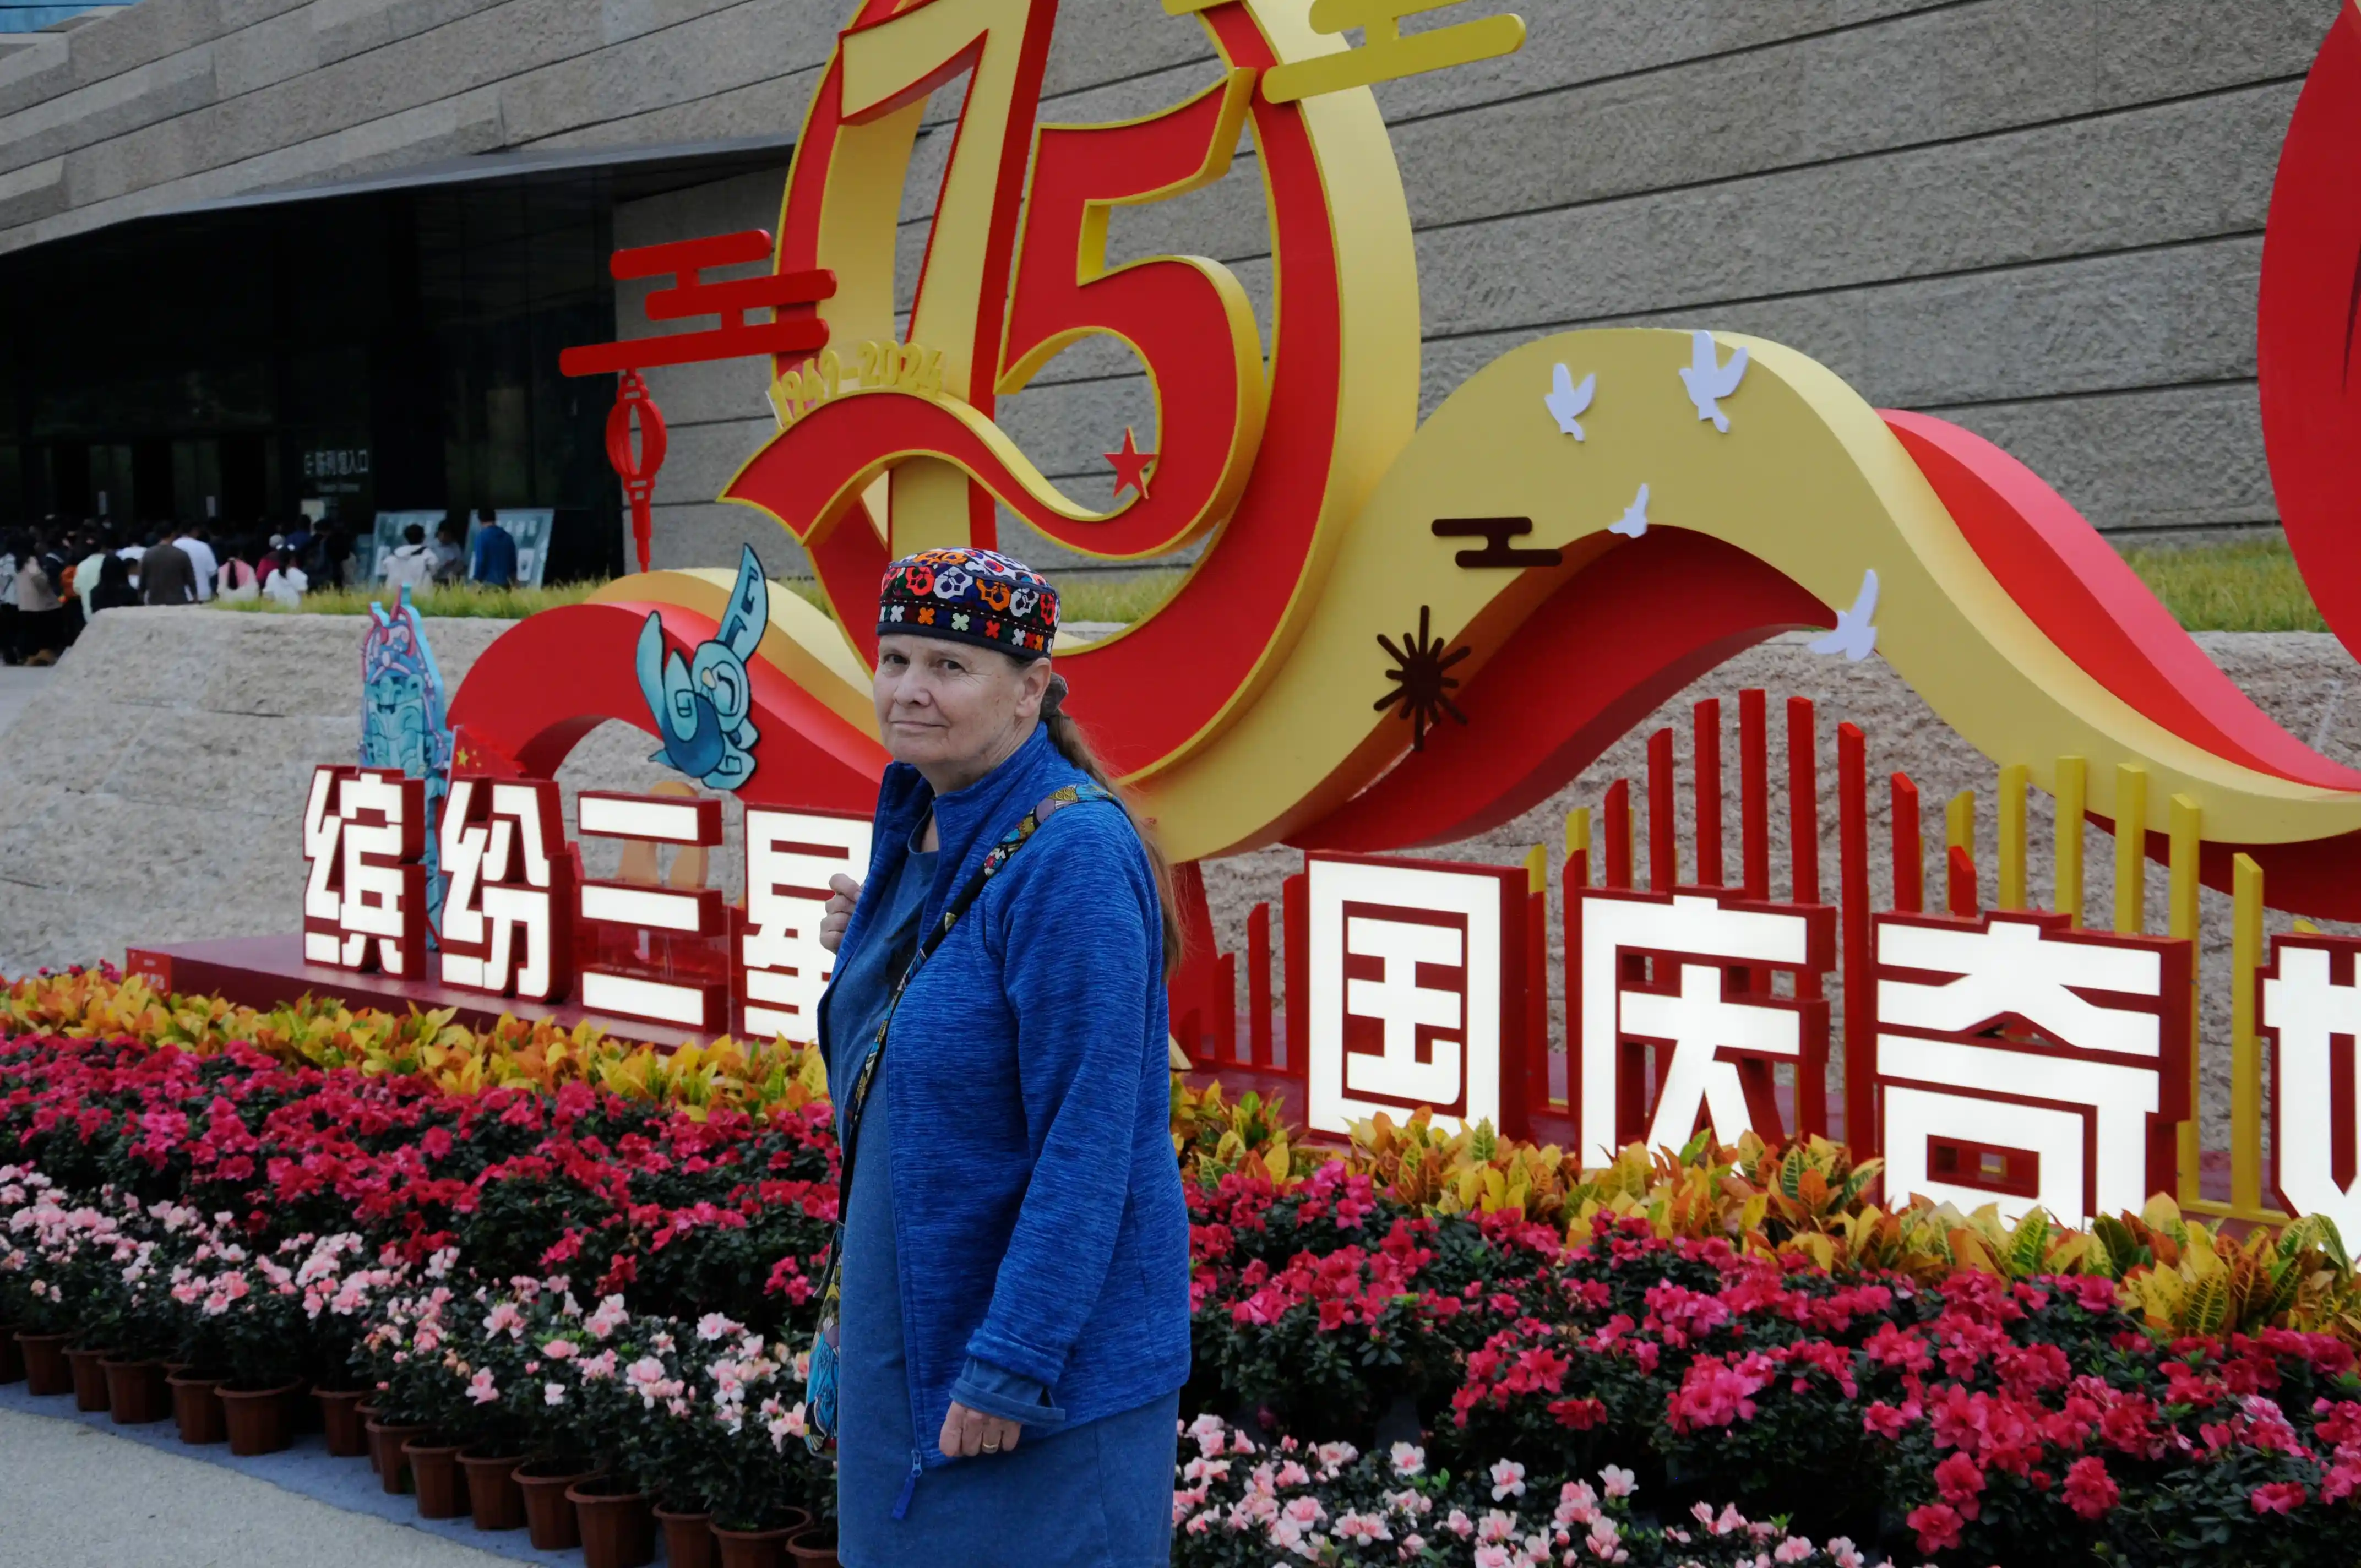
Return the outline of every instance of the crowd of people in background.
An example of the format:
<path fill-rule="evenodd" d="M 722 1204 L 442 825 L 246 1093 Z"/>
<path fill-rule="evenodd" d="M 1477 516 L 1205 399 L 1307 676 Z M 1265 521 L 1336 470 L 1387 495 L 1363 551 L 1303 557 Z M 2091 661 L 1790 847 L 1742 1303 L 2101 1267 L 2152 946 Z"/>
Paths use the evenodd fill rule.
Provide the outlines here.
<path fill-rule="evenodd" d="M 51 517 L 39 527 L 0 538 L 0 662 L 38 666 L 54 663 L 96 614 L 126 606 L 174 606 L 269 598 L 293 608 L 308 591 L 345 586 L 355 553 L 354 540 L 339 521 L 296 519 L 282 532 L 233 532 L 206 523 L 129 529 L 97 519 L 74 525 Z M 474 551 L 467 549 L 467 526 L 457 517 L 445 519 L 430 543 L 422 525 L 410 524 L 401 542 L 378 562 L 377 577 L 394 590 L 407 586 L 414 593 L 463 579 L 501 587 L 515 586 L 518 565 L 515 542 L 488 508 L 480 510 Z"/>

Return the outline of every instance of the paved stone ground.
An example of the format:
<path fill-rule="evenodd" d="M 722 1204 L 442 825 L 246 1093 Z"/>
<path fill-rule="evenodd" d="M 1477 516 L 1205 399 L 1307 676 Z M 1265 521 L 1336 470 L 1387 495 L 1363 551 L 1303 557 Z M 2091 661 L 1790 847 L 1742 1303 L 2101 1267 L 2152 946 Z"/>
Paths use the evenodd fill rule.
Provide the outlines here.
<path fill-rule="evenodd" d="M 119 1436 L 71 1418 L 29 1413 L 10 1400 L 0 1414 L 0 1568 L 310 1568 L 330 1560 L 359 1568 L 490 1568 L 506 1558 L 400 1523 L 347 1510 L 231 1467 Z M 375 1485 L 361 1461 L 347 1461 L 359 1484 Z"/>

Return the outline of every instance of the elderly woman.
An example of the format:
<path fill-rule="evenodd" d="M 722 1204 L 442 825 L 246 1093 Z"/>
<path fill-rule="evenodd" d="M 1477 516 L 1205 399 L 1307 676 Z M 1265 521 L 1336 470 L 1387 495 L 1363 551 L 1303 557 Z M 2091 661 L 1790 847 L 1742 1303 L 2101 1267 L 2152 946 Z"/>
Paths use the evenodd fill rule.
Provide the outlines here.
<path fill-rule="evenodd" d="M 834 1339 L 840 1559 L 850 1568 L 928 1563 L 1138 1568 L 1168 1562 L 1179 1390 L 1189 1375 L 1188 1223 L 1169 1134 L 1168 1019 L 1162 980 L 1179 947 L 1162 859 L 1061 709 L 1066 685 L 1049 667 L 1060 601 L 1031 569 L 989 551 L 932 551 L 894 564 L 883 586 L 874 697 L 882 738 L 895 760 L 883 779 L 866 879 L 838 878 L 822 936 L 838 958 L 819 1018 L 847 1172 Z"/>

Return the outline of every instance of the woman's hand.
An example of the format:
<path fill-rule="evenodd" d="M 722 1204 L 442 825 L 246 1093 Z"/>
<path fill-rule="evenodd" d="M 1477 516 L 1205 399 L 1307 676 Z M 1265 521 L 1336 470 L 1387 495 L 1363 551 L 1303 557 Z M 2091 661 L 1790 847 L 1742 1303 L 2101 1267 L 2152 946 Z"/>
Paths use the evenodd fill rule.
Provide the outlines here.
<path fill-rule="evenodd" d="M 950 1408 L 939 1438 L 939 1447 L 945 1457 L 955 1458 L 992 1455 L 1013 1451 L 1017 1445 L 1021 1428 L 1017 1423 L 974 1410 L 954 1401 Z"/>
<path fill-rule="evenodd" d="M 831 954 L 837 953 L 862 891 L 862 884 L 844 873 L 839 873 L 830 878 L 831 896 L 827 902 L 818 938 L 821 946 Z"/>

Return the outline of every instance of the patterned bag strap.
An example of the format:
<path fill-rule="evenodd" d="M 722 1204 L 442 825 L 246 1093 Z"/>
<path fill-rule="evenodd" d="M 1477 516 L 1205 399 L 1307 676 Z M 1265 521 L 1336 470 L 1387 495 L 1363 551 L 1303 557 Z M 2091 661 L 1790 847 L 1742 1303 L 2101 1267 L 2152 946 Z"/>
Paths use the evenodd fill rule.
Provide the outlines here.
<path fill-rule="evenodd" d="M 918 971 L 983 893 L 985 886 L 1050 817 L 1069 806 L 1087 802 L 1113 800 L 1111 793 L 1094 783 L 1064 786 L 1040 801 L 1020 824 L 995 845 L 963 888 L 946 907 L 941 919 L 919 945 L 895 987 L 874 1036 L 874 1043 L 857 1077 L 845 1108 L 845 1135 L 840 1152 L 840 1217 L 849 1211 L 860 1125 L 884 1047 L 886 1036 L 900 1001 Z"/>

